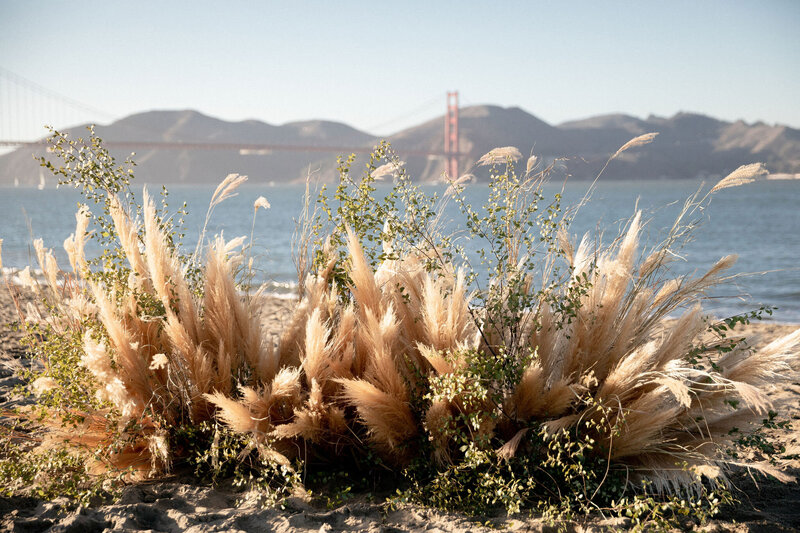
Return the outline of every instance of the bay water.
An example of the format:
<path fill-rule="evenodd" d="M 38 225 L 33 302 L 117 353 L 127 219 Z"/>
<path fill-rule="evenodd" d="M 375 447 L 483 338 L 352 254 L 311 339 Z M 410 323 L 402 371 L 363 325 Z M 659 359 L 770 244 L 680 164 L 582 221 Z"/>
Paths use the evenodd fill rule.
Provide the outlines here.
<path fill-rule="evenodd" d="M 702 220 L 691 239 L 677 254 L 669 269 L 672 274 L 702 273 L 721 257 L 735 252 L 740 258 L 731 273 L 741 274 L 732 283 L 715 290 L 703 304 L 706 312 L 722 317 L 757 309 L 763 304 L 778 307 L 770 320 L 800 324 L 800 181 L 768 180 L 717 192 L 708 206 L 692 218 Z M 292 257 L 292 243 L 303 202 L 304 185 L 283 185 L 271 186 L 248 184 L 237 189 L 238 194 L 216 207 L 209 221 L 206 238 L 221 232 L 226 239 L 253 234 L 256 281 L 267 283 L 267 291 L 289 298 L 296 286 L 296 273 Z M 643 209 L 644 226 L 641 251 L 663 240 L 687 197 L 699 190 L 707 191 L 713 183 L 670 181 L 602 181 L 598 183 L 590 201 L 580 209 L 569 231 L 578 238 L 587 233 L 593 239 L 603 233 L 603 242 L 610 242 L 637 208 Z M 64 188 L 25 189 L 0 187 L 0 238 L 4 240 L 2 253 L 5 272 L 13 277 L 15 270 L 36 263 L 31 240 L 42 237 L 45 246 L 55 249 L 61 268 L 69 268 L 62 243 L 75 229 L 75 212 L 81 197 L 75 190 Z M 188 205 L 184 245 L 189 252 L 195 247 L 215 186 L 169 186 L 169 205 L 173 211 L 185 201 Z M 576 204 L 587 193 L 588 182 L 575 182 L 564 185 L 564 206 Z M 467 198 L 473 206 L 480 206 L 486 198 L 486 184 L 472 184 L 467 187 Z M 253 227 L 254 201 L 260 196 L 266 197 L 272 206 L 269 210 L 258 210 Z M 545 202 L 562 189 L 561 183 L 545 185 Z M 451 204 L 445 216 L 457 227 L 457 210 Z M 99 251 L 91 240 L 86 251 L 91 256 Z M 426 192 L 443 192 L 445 187 L 425 186 Z M 150 186 L 149 190 L 157 193 L 160 187 Z"/>

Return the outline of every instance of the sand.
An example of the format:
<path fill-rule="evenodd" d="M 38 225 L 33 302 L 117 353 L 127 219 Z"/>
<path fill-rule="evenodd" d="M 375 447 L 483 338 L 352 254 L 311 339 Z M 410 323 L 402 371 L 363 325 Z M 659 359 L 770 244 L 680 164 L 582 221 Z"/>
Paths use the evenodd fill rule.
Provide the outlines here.
<path fill-rule="evenodd" d="M 364 495 L 356 495 L 344 504 L 329 510 L 324 503 L 291 498 L 280 508 L 262 508 L 244 493 L 221 487 L 212 488 L 195 484 L 185 479 L 169 479 L 124 487 L 120 501 L 81 508 L 63 498 L 48 502 L 32 498 L 0 497 L 0 530 L 26 532 L 66 532 L 145 531 L 205 533 L 219 531 L 273 532 L 306 531 L 322 532 L 335 531 L 391 532 L 427 531 L 436 532 L 496 531 L 502 529 L 513 531 L 556 531 L 535 517 L 523 516 L 508 517 L 502 515 L 477 519 L 414 506 L 404 506 L 394 509 L 383 503 L 370 503 Z M 759 478 L 757 482 L 743 472 L 734 477 L 736 485 L 742 492 L 737 495 L 742 503 L 725 509 L 723 513 L 700 529 L 707 531 L 800 531 L 800 485 Z M 13 386 L 21 382 L 17 376 L 19 369 L 32 363 L 19 342 L 20 334 L 6 325 L 17 317 L 6 287 L 0 287 L 0 409 L 7 409 L 24 401 L 12 393 Z M 771 394 L 783 417 L 792 419 L 797 428 L 780 434 L 788 453 L 800 454 L 800 374 L 795 372 Z M 278 333 L 293 304 L 291 300 L 271 299 L 265 303 L 264 319 L 269 330 Z M 629 524 L 626 520 L 594 518 L 585 523 L 560 524 L 565 531 L 613 531 L 626 528 Z M 747 336 L 758 335 L 760 345 L 800 326 L 763 322 L 741 329 Z M 782 461 L 788 473 L 800 477 L 800 460 L 789 458 Z"/>

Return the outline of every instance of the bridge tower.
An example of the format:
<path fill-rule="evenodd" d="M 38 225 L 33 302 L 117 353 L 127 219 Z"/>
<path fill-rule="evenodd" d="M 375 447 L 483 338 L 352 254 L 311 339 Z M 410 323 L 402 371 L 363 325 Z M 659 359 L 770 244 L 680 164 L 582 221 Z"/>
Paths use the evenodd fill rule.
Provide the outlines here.
<path fill-rule="evenodd" d="M 459 144 L 458 117 L 459 106 L 458 101 L 458 91 L 447 92 L 447 112 L 445 116 L 444 146 L 445 158 L 445 171 L 449 179 L 456 179 L 459 177 L 458 168 Z"/>

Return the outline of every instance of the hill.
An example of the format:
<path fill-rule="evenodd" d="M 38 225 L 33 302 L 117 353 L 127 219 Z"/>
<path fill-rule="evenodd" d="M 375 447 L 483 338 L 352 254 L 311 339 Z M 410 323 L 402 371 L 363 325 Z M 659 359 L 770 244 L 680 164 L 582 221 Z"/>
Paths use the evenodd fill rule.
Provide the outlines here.
<path fill-rule="evenodd" d="M 277 126 L 254 120 L 230 122 L 213 118 L 192 110 L 175 111 L 152 111 L 131 115 L 106 126 L 96 126 L 95 131 L 103 141 L 157 142 L 211 144 L 217 143 L 272 144 L 303 146 L 352 146 L 369 145 L 374 137 L 343 124 L 321 120 L 289 123 Z M 216 183 L 232 172 L 248 175 L 255 182 L 282 182 L 292 180 L 305 173 L 308 166 L 324 154 L 314 151 L 244 152 L 225 150 L 171 149 L 139 149 L 135 155 L 137 179 L 151 183 Z M 39 183 L 39 166 L 34 157 L 44 155 L 44 149 L 32 151 L 30 147 L 22 147 L 0 158 L 0 184 L 12 182 L 16 176 L 22 186 Z M 70 137 L 86 136 L 85 125 L 69 129 Z M 131 150 L 113 149 L 112 154 L 122 162 Z"/>
<path fill-rule="evenodd" d="M 800 174 L 800 130 L 762 123 L 726 122 L 699 114 L 679 113 L 669 118 L 652 116 L 642 119 L 621 114 L 606 115 L 551 125 L 517 107 L 505 108 L 489 105 L 461 108 L 459 123 L 462 173 L 469 170 L 480 156 L 496 146 L 516 146 L 525 154 L 534 153 L 547 162 L 562 158 L 566 173 L 580 179 L 594 177 L 610 155 L 633 136 L 653 131 L 661 133 L 655 142 L 641 149 L 625 153 L 608 167 L 605 177 L 648 179 L 681 178 L 721 175 L 743 164 L 758 161 L 765 162 L 772 173 Z M 95 130 L 106 141 L 137 141 L 142 142 L 272 144 L 313 147 L 302 151 L 248 151 L 181 149 L 142 149 L 134 156 L 138 164 L 136 173 L 140 180 L 153 183 L 215 183 L 230 172 L 246 173 L 253 182 L 288 182 L 302 180 L 310 171 L 327 180 L 334 176 L 337 151 L 321 152 L 318 148 L 328 146 L 369 148 L 377 142 L 377 137 L 340 123 L 324 121 L 295 122 L 277 126 L 254 120 L 231 122 L 216 119 L 191 110 L 151 111 L 130 116 Z M 444 168 L 443 157 L 434 155 L 403 156 L 408 152 L 443 151 L 443 118 L 440 117 L 390 135 L 388 139 L 402 159 L 406 161 L 410 174 L 423 181 L 433 181 L 441 177 Z M 0 157 L 0 184 L 13 182 L 16 177 L 22 185 L 33 185 L 39 182 L 39 168 L 27 146 Z M 128 153 L 115 149 L 113 154 L 123 160 Z M 82 127 L 71 129 L 71 135 L 81 135 Z M 485 169 L 476 169 L 478 177 L 485 176 Z M 365 159 L 362 155 L 354 168 L 359 168 Z"/>

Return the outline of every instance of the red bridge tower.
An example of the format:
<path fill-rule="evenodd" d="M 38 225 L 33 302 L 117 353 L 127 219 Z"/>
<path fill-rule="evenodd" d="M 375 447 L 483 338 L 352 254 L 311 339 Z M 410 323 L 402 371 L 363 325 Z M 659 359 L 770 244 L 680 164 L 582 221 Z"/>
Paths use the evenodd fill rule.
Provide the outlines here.
<path fill-rule="evenodd" d="M 445 118 L 444 149 L 445 155 L 445 171 L 448 178 L 454 180 L 459 177 L 458 170 L 459 143 L 458 120 L 458 91 L 447 93 L 447 112 Z"/>

